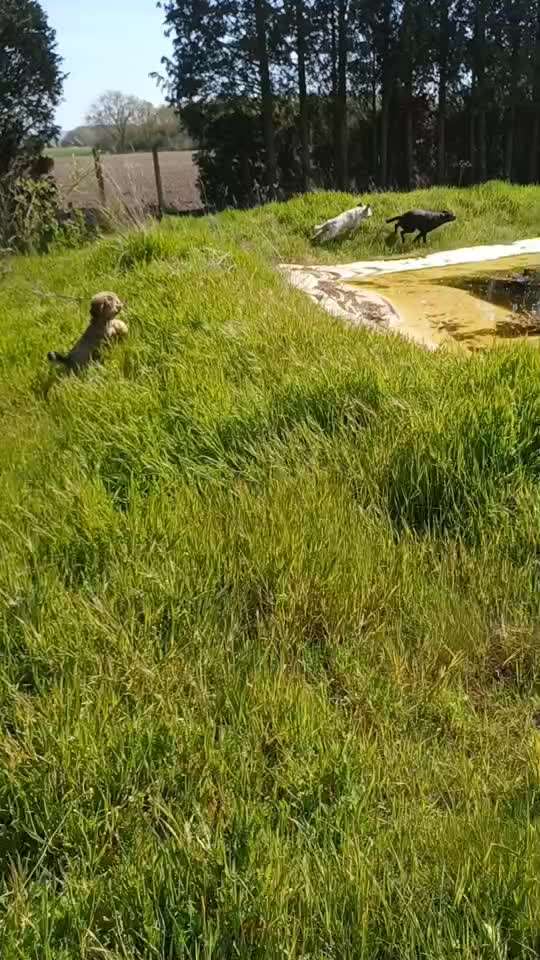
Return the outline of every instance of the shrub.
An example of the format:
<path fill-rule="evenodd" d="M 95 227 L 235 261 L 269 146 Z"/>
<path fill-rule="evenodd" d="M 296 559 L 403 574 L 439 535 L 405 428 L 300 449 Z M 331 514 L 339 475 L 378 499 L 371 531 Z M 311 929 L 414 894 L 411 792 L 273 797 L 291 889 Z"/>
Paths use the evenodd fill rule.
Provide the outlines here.
<path fill-rule="evenodd" d="M 59 204 L 58 188 L 52 177 L 35 178 L 29 175 L 13 171 L 0 178 L 0 248 L 4 253 L 15 252 L 29 253 L 44 252 L 55 242 L 72 247 L 79 245 L 88 238 L 90 231 L 82 215 L 72 210 L 68 217 L 62 216 Z"/>

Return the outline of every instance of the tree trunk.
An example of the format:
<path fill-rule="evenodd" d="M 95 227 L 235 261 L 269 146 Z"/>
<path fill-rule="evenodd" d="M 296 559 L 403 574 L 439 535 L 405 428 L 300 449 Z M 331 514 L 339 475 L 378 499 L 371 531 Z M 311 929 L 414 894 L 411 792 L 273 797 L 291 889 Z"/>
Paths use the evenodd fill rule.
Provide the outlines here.
<path fill-rule="evenodd" d="M 529 178 L 530 182 L 534 183 L 538 182 L 538 157 L 540 142 L 540 0 L 537 0 L 536 7 L 536 33 L 535 42 L 534 65 L 533 94 L 533 113 L 529 162 Z"/>
<path fill-rule="evenodd" d="M 469 123 L 469 153 L 470 175 L 470 181 L 475 183 L 476 175 L 476 124 L 475 109 L 476 93 L 473 79 L 471 89 L 468 121 Z"/>
<path fill-rule="evenodd" d="M 536 105 L 532 124 L 531 139 L 531 143 L 529 163 L 529 181 L 532 183 L 538 183 L 538 156 L 540 141 L 540 117 L 539 115 L 540 105 Z"/>
<path fill-rule="evenodd" d="M 449 3 L 445 0 L 440 0 L 439 7 L 440 14 L 439 27 L 439 72 L 438 95 L 438 129 L 437 142 L 438 164 L 438 182 L 442 185 L 446 180 L 446 125 L 447 103 L 448 66 L 449 44 Z"/>
<path fill-rule="evenodd" d="M 408 189 L 412 188 L 414 180 L 414 140 L 413 117 L 414 66 L 413 53 L 414 48 L 413 29 L 413 10 L 411 0 L 404 0 L 402 8 L 402 18 L 400 32 L 400 88 L 401 102 L 405 115 L 405 182 Z"/>
<path fill-rule="evenodd" d="M 407 188 L 412 190 L 415 184 L 414 179 L 415 156 L 414 145 L 413 105 L 413 94 L 412 77 L 410 77 L 406 86 L 406 170 Z"/>
<path fill-rule="evenodd" d="M 475 13 L 474 51 L 476 82 L 477 104 L 477 143 L 478 177 L 481 181 L 487 180 L 487 130 L 486 107 L 486 85 L 485 81 L 486 71 L 485 1 L 486 0 L 476 0 Z"/>
<path fill-rule="evenodd" d="M 119 135 L 118 142 L 118 153 L 123 154 L 126 152 L 127 132 L 127 124 L 119 125 L 118 131 Z"/>
<path fill-rule="evenodd" d="M 389 108 L 388 95 L 384 93 L 381 114 L 380 154 L 380 178 L 382 187 L 388 186 L 388 155 L 389 133 Z"/>
<path fill-rule="evenodd" d="M 375 59 L 373 56 L 372 65 L 371 90 L 371 117 L 372 139 L 371 143 L 372 153 L 372 176 L 375 176 L 378 168 L 378 152 L 377 119 L 377 89 L 376 66 Z"/>
<path fill-rule="evenodd" d="M 520 11 L 516 7 L 515 0 L 511 0 L 507 9 L 507 28 L 511 51 L 510 58 L 510 85 L 508 90 L 507 105 L 504 117 L 504 175 L 506 180 L 512 180 L 512 175 L 514 171 L 514 147 L 518 90 L 519 86 L 521 33 Z"/>
<path fill-rule="evenodd" d="M 486 110 L 483 105 L 479 108 L 478 121 L 479 158 L 479 175 L 481 182 L 485 182 L 487 179 L 487 125 Z"/>
<path fill-rule="evenodd" d="M 446 181 L 446 101 L 439 100 L 438 125 L 438 183 L 443 185 Z"/>
<path fill-rule="evenodd" d="M 513 105 L 507 111 L 505 147 L 505 179 L 511 182 L 513 171 L 513 159 L 514 137 L 515 115 L 515 109 Z"/>
<path fill-rule="evenodd" d="M 299 108 L 299 120 L 302 178 L 302 188 L 304 192 L 310 190 L 311 180 L 309 130 L 309 112 L 306 77 L 306 40 L 304 6 L 303 0 L 296 0 L 295 8 L 296 20 L 296 38 L 298 70 Z"/>
<path fill-rule="evenodd" d="M 511 182 L 513 173 L 514 138 L 515 134 L 516 96 L 519 78 L 519 45 L 520 41 L 518 24 L 513 25 L 514 34 L 512 42 L 511 71 L 509 102 L 506 118 L 505 159 L 505 178 Z"/>
<path fill-rule="evenodd" d="M 390 108 L 392 75 L 391 64 L 391 15 L 392 7 L 391 0 L 386 0 L 383 9 L 383 49 L 382 72 L 381 117 L 380 150 L 380 181 L 382 187 L 387 187 L 389 178 L 388 161 Z"/>
<path fill-rule="evenodd" d="M 336 108 L 338 96 L 338 60 L 337 39 L 336 16 L 335 4 L 333 1 L 331 5 L 330 22 L 331 52 L 331 87 L 332 109 L 332 142 L 334 154 L 333 160 L 334 164 L 332 186 L 336 187 L 338 178 L 337 161 L 337 151 L 336 147 L 339 137 L 339 120 L 337 108 Z"/>
<path fill-rule="evenodd" d="M 261 90 L 261 94 L 263 129 L 266 154 L 266 180 L 271 196 L 274 195 L 277 175 L 275 140 L 273 118 L 273 97 L 270 74 L 266 30 L 266 21 L 265 0 L 254 0 L 257 43 L 257 53 Z"/>
<path fill-rule="evenodd" d="M 348 0 L 338 0 L 337 62 L 337 85 L 335 109 L 336 113 L 336 126 L 337 138 L 335 146 L 336 152 L 336 162 L 337 184 L 338 188 L 345 191 L 348 187 L 348 147 L 347 124 L 347 12 Z"/>

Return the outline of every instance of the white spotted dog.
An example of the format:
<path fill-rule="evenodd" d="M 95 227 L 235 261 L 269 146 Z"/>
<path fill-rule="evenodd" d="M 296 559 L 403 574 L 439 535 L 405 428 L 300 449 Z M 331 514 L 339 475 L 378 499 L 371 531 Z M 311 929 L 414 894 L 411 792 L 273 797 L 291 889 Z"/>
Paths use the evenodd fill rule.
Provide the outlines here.
<path fill-rule="evenodd" d="M 355 207 L 347 210 L 335 217 L 315 227 L 314 232 L 311 239 L 323 242 L 328 241 L 352 232 L 357 229 L 361 222 L 372 216 L 372 210 L 368 205 L 360 204 Z"/>

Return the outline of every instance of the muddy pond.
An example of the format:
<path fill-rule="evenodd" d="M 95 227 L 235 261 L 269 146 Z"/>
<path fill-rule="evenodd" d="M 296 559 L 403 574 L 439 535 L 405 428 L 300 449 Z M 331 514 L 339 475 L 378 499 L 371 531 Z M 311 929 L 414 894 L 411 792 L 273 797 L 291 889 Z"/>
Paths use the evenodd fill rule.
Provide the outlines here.
<path fill-rule="evenodd" d="M 460 346 L 470 350 L 491 347 L 498 342 L 525 338 L 540 344 L 540 255 L 527 254 L 498 260 L 397 272 L 355 280 L 354 285 L 378 294 L 392 305 L 399 317 L 393 325 L 395 329 L 424 342 Z"/>

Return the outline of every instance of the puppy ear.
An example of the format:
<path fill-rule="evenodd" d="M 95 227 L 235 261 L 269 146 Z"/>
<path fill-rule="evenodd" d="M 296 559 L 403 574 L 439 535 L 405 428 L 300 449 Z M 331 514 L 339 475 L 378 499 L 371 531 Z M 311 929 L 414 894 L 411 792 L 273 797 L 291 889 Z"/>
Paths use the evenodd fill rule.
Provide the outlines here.
<path fill-rule="evenodd" d="M 96 320 L 100 319 L 105 309 L 105 305 L 103 299 L 97 297 L 92 299 L 90 310 L 90 314 L 92 319 Z"/>

